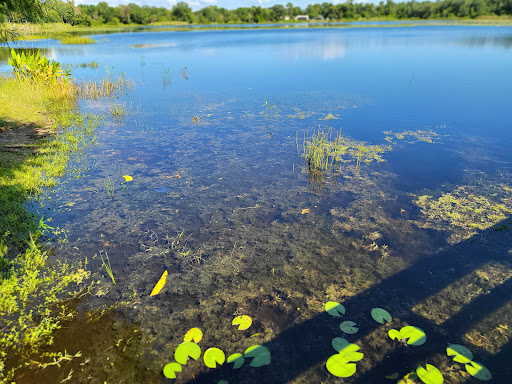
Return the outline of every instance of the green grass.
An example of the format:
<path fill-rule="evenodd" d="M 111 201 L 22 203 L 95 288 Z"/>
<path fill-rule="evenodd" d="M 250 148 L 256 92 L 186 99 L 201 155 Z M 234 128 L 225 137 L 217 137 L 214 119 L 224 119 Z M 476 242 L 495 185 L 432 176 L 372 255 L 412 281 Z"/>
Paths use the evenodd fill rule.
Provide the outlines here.
<path fill-rule="evenodd" d="M 75 44 L 92 44 L 97 42 L 93 39 L 87 37 L 77 36 L 69 36 L 71 37 L 66 37 L 61 40 L 61 43 L 66 45 Z"/>
<path fill-rule="evenodd" d="M 58 183 L 58 179 L 63 175 L 72 156 L 79 156 L 94 140 L 94 131 L 97 124 L 97 118 L 81 115 L 76 110 L 76 97 L 72 86 L 38 84 L 32 81 L 3 78 L 0 82 L 0 299 L 0 382 L 10 382 L 19 367 L 42 346 L 51 344 L 53 331 L 59 328 L 60 321 L 71 313 L 62 302 L 62 298 L 73 296 L 80 288 L 80 284 L 91 274 L 85 269 L 86 263 L 70 264 L 53 259 L 50 264 L 44 240 L 55 235 L 57 231 L 48 225 L 46 221 L 27 209 L 26 199 L 37 199 Z"/>

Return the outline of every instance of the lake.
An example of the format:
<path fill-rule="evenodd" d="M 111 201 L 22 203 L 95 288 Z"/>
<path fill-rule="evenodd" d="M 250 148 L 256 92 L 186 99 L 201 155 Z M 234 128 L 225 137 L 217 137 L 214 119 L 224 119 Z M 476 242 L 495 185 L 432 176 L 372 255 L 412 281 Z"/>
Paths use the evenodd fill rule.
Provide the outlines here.
<path fill-rule="evenodd" d="M 162 31 L 158 28 L 93 36 L 97 44 L 65 46 L 52 39 L 20 43 L 19 47 L 43 49 L 47 56 L 69 66 L 77 83 L 123 75 L 135 85 L 114 99 L 79 102 L 83 112 L 108 116 L 97 127 L 95 144 L 74 158 L 60 186 L 33 207 L 64 232 L 52 245 L 56 260 L 88 260 L 88 268 L 95 274 L 88 294 L 75 303 L 77 316 L 56 333 L 53 351 L 82 352 L 83 358 L 74 360 L 63 368 L 24 372 L 16 382 L 56 383 L 74 369 L 73 381 L 95 383 L 166 383 L 162 368 L 175 360 L 175 351 L 191 327 L 202 329 L 201 354 L 211 347 L 221 348 L 226 357 L 245 351 L 245 364 L 234 370 L 244 359 L 236 354 L 217 370 L 206 368 L 201 357 L 187 362 L 175 382 L 236 383 L 362 383 L 393 382 L 422 366 L 433 364 L 450 383 L 479 381 L 469 375 L 486 375 L 486 366 L 498 384 L 512 377 L 511 367 L 502 365 L 512 357 L 512 241 L 512 133 L 512 27 L 425 25 L 403 27 L 386 25 L 357 28 L 202 29 Z M 446 354 L 447 344 L 463 344 L 474 353 L 463 365 Z M 382 325 L 371 317 L 372 308 L 384 308 L 394 319 Z M 231 322 L 238 315 L 249 315 L 253 322 L 246 331 Z M 165 270 L 169 274 L 159 295 L 149 296 Z M 356 344 L 350 351 L 335 358 L 341 345 Z M 217 350 L 210 350 L 205 360 L 222 360 Z M 333 310 L 325 311 L 326 302 L 342 303 Z M 256 352 L 246 351 L 251 345 L 264 345 Z M 116 284 L 105 269 L 109 262 Z M 322 147 L 320 155 L 303 156 Z M 396 328 L 395 341 L 387 334 Z M 0 70 L 10 70 L 4 61 Z"/>

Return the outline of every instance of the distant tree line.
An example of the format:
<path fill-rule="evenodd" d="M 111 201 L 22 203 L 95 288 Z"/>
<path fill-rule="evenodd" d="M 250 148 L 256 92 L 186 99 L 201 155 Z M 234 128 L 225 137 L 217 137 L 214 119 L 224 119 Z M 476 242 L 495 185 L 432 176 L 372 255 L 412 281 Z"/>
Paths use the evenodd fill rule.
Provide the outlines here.
<path fill-rule="evenodd" d="M 455 0 L 394 2 L 390 0 L 378 4 L 366 3 L 356 3 L 351 0 L 337 4 L 325 3 L 308 5 L 304 10 L 291 3 L 264 8 L 259 6 L 243 7 L 231 10 L 215 6 L 210 6 L 194 12 L 186 2 L 179 2 L 170 9 L 159 7 L 140 6 L 132 3 L 113 7 L 104 2 L 94 5 L 75 5 L 73 1 L 51 0 L 0 0 L 0 21 L 59 22 L 85 26 L 109 24 L 114 25 L 124 24 L 128 25 L 133 24 L 144 25 L 157 22 L 181 22 L 202 24 L 255 23 L 276 22 L 286 20 L 293 20 L 300 15 L 307 15 L 309 19 L 352 20 L 376 18 L 403 19 L 437 19 L 458 17 L 463 18 L 473 18 L 485 15 L 512 15 L 512 0 Z"/>

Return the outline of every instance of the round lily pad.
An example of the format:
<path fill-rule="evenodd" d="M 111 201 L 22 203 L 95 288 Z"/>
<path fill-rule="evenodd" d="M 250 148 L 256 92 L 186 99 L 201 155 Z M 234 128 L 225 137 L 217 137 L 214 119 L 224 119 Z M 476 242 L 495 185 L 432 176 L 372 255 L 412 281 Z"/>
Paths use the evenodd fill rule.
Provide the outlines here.
<path fill-rule="evenodd" d="M 384 324 L 384 322 L 391 322 L 392 318 L 392 316 L 385 310 L 381 308 L 373 308 L 371 311 L 371 315 L 373 319 L 377 322 L 381 324 Z"/>
<path fill-rule="evenodd" d="M 176 372 L 182 372 L 182 368 L 180 364 L 174 362 L 168 364 L 164 366 L 163 373 L 165 377 L 171 379 L 175 379 L 176 377 Z"/>
<path fill-rule="evenodd" d="M 232 325 L 239 325 L 238 329 L 241 330 L 245 330 L 249 328 L 251 326 L 252 322 L 252 318 L 246 315 L 242 315 L 234 318 L 232 322 Z"/>
<path fill-rule="evenodd" d="M 253 345 L 245 350 L 244 355 L 246 357 L 256 357 L 261 354 L 268 353 L 270 354 L 270 350 L 266 347 L 261 345 Z"/>
<path fill-rule="evenodd" d="M 246 349 L 244 353 L 244 357 L 248 358 L 252 357 L 254 358 L 249 365 L 253 367 L 260 367 L 264 365 L 270 364 L 271 355 L 270 351 L 267 347 L 260 345 L 255 345 Z"/>
<path fill-rule="evenodd" d="M 349 341 L 344 338 L 340 337 L 337 337 L 332 339 L 331 343 L 334 349 L 338 352 L 350 344 Z"/>
<path fill-rule="evenodd" d="M 389 375 L 385 376 L 385 378 L 391 380 L 395 380 L 399 377 L 399 373 L 397 372 L 395 372 Z"/>
<path fill-rule="evenodd" d="M 327 360 L 326 367 L 329 372 L 333 375 L 339 377 L 348 377 L 353 375 L 356 371 L 356 364 L 349 362 L 340 355 L 338 354 L 332 356 Z"/>
<path fill-rule="evenodd" d="M 473 358 L 473 354 L 472 353 L 469 349 L 462 345 L 456 344 L 449 344 L 446 350 L 447 355 L 450 356 L 454 356 L 452 361 L 458 362 L 463 364 L 467 364 L 471 362 Z"/>
<path fill-rule="evenodd" d="M 191 342 L 182 342 L 177 348 L 174 355 L 175 360 L 184 366 L 187 362 L 189 356 L 195 360 L 201 355 L 201 350 L 199 346 L 195 343 Z"/>
<path fill-rule="evenodd" d="M 394 329 L 390 329 L 388 332 L 388 336 L 393 340 L 397 339 L 400 340 L 402 339 L 402 337 L 399 330 Z"/>
<path fill-rule="evenodd" d="M 193 341 L 193 342 L 197 343 L 201 341 L 203 336 L 203 335 L 202 331 L 198 328 L 192 328 L 185 334 L 184 339 L 184 341 L 187 342 Z"/>
<path fill-rule="evenodd" d="M 492 379 L 492 376 L 490 372 L 486 367 L 479 363 L 472 361 L 471 362 L 471 363 L 465 365 L 466 371 L 476 378 L 483 381 L 488 381 Z"/>
<path fill-rule="evenodd" d="M 341 356 L 348 361 L 354 362 L 360 360 L 364 357 L 364 353 L 357 352 L 360 348 L 358 345 L 354 344 L 349 344 L 339 351 L 339 355 Z"/>
<path fill-rule="evenodd" d="M 331 301 L 330 301 L 325 304 L 325 309 L 330 315 L 335 317 L 339 317 L 346 312 L 345 307 L 341 304 L 337 302 Z"/>
<path fill-rule="evenodd" d="M 354 334 L 358 332 L 358 328 L 354 326 L 356 325 L 356 323 L 351 321 L 345 321 L 340 324 L 340 329 L 345 333 L 350 334 Z"/>
<path fill-rule="evenodd" d="M 407 343 L 412 345 L 417 346 L 423 345 L 426 341 L 426 335 L 423 330 L 417 327 L 411 326 L 404 326 L 400 331 L 401 339 L 408 339 Z"/>
<path fill-rule="evenodd" d="M 240 353 L 234 353 L 227 358 L 227 363 L 233 363 L 233 369 L 237 369 L 243 366 L 245 360 L 244 356 Z"/>
<path fill-rule="evenodd" d="M 203 360 L 206 366 L 210 368 L 216 368 L 217 363 L 218 364 L 220 365 L 224 364 L 225 360 L 225 354 L 222 350 L 218 348 L 213 347 L 206 350 L 203 357 Z"/>
<path fill-rule="evenodd" d="M 444 381 L 443 376 L 439 370 L 434 366 L 426 363 L 426 369 L 420 366 L 417 367 L 416 371 L 417 375 L 420 379 L 422 381 L 427 384 L 442 384 Z"/>

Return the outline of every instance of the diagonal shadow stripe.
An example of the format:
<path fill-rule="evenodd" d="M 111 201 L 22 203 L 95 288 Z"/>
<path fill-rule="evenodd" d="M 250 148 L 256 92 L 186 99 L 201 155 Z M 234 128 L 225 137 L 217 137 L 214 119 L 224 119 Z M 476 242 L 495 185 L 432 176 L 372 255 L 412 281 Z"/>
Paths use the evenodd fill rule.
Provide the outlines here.
<path fill-rule="evenodd" d="M 369 382 L 374 383 L 384 366 L 392 362 L 419 361 L 439 351 L 438 346 L 447 344 L 449 339 L 436 331 L 436 325 L 425 318 L 415 314 L 411 310 L 414 305 L 434 294 L 491 260 L 500 261 L 509 261 L 510 257 L 505 250 L 498 252 L 489 249 L 486 242 L 479 242 L 478 236 L 441 251 L 434 255 L 426 255 L 404 270 L 386 279 L 365 291 L 343 302 L 347 310 L 346 318 L 357 322 L 361 326 L 357 335 L 360 340 L 376 329 L 380 325 L 368 319 L 371 308 L 385 304 L 398 317 L 405 322 L 419 326 L 429 334 L 429 346 L 418 349 L 400 349 L 384 361 L 377 364 L 375 368 L 355 380 L 359 383 Z M 324 312 L 313 318 L 285 330 L 265 345 L 271 349 L 273 360 L 270 365 L 258 368 L 243 367 L 234 371 L 231 365 L 226 365 L 201 375 L 189 383 L 215 383 L 224 378 L 233 383 L 269 383 L 283 384 L 291 381 L 307 370 L 319 364 L 323 364 L 332 353 L 330 346 L 332 338 L 340 335 L 339 327 L 333 325 L 333 319 Z M 500 303 L 486 303 L 485 298 L 495 297 L 493 293 L 479 298 L 469 305 L 455 316 L 460 319 L 472 312 L 479 306 L 484 310 L 478 318 L 483 318 Z M 503 292 L 512 284 L 508 280 L 505 288 L 495 287 L 496 294 L 504 299 Z M 483 234 L 492 235 L 499 224 L 483 232 Z M 466 327 L 477 321 L 476 317 L 466 321 Z M 459 341 L 451 339 L 452 344 Z"/>

